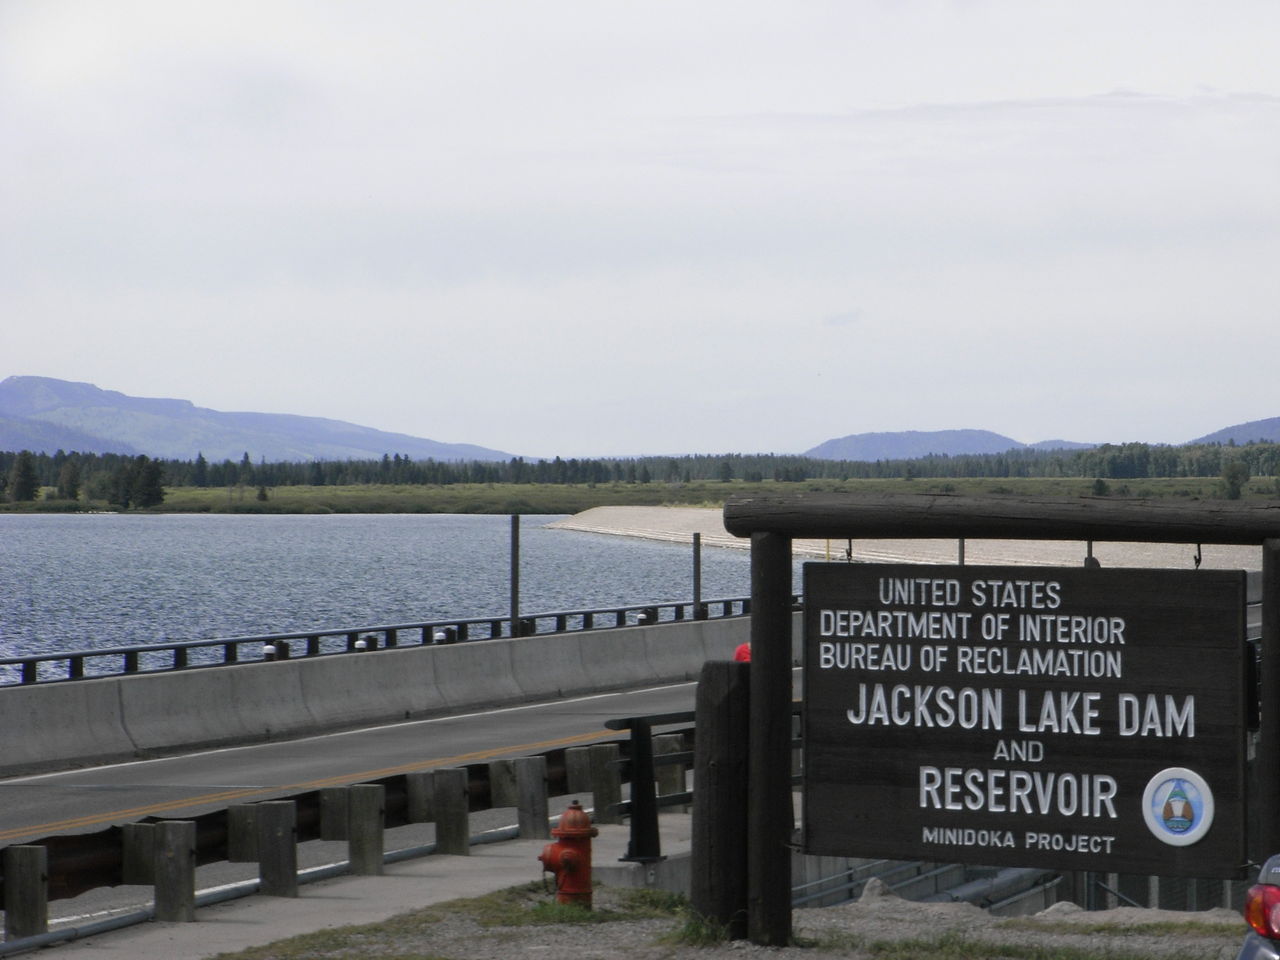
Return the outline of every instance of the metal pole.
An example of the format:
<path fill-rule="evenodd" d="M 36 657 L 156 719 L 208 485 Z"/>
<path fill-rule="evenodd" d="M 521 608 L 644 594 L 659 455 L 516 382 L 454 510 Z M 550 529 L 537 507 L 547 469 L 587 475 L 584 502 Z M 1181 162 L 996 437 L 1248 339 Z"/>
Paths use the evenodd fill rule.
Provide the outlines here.
<path fill-rule="evenodd" d="M 783 947 L 791 943 L 791 843 L 794 826 L 790 761 L 792 680 L 791 539 L 777 533 L 753 533 L 751 551 L 751 643 L 750 682 L 748 834 L 748 935 L 755 944 Z"/>
<path fill-rule="evenodd" d="M 703 619 L 702 610 L 701 537 L 700 532 L 694 532 L 692 536 L 693 550 L 693 619 L 698 620 Z"/>
<path fill-rule="evenodd" d="M 520 585 L 519 578 L 520 540 L 520 518 L 518 514 L 512 514 L 511 519 L 510 605 L 511 637 L 520 637 L 519 610 Z"/>

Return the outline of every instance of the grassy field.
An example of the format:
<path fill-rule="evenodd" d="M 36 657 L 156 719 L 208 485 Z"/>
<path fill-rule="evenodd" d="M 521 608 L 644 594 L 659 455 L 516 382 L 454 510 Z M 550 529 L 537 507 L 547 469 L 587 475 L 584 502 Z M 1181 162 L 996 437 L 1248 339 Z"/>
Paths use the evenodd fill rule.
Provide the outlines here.
<path fill-rule="evenodd" d="M 928 480 L 812 480 L 800 482 L 697 481 L 685 484 L 647 483 L 618 483 L 591 485 L 509 484 L 294 486 L 267 489 L 263 501 L 257 488 L 246 486 L 224 488 L 166 487 L 166 501 L 152 512 L 269 513 L 423 513 L 570 514 L 601 505 L 684 505 L 718 507 L 731 495 L 783 495 L 805 492 L 893 493 L 1056 496 L 1077 497 L 1094 495 L 1094 480 L 1077 478 L 932 479 Z M 1116 498 L 1212 498 L 1220 494 L 1217 477 L 1107 481 L 1107 495 Z M 1 503 L 0 511 L 35 512 L 64 512 L 112 509 L 105 502 L 44 500 L 52 491 L 46 490 L 40 500 L 23 504 Z M 1250 499 L 1277 497 L 1277 480 L 1260 477 L 1247 485 L 1244 495 Z"/>

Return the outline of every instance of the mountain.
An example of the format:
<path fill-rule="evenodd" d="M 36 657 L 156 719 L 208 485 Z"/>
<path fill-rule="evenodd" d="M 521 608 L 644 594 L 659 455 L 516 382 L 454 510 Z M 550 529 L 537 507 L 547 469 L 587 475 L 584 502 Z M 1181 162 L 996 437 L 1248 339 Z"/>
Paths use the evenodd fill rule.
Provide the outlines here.
<path fill-rule="evenodd" d="M 1192 444 L 1227 444 L 1233 442 L 1237 444 L 1244 444 L 1255 441 L 1280 442 L 1280 417 L 1252 421 L 1228 427 L 1188 442 Z"/>
<path fill-rule="evenodd" d="M 1077 442 L 1058 439 L 1052 439 L 1024 445 L 1027 449 L 1042 450 L 1071 450 L 1090 449 L 1100 445 L 1096 443 Z"/>
<path fill-rule="evenodd" d="M 202 452 L 208 460 L 240 459 L 246 451 L 256 460 L 297 461 L 316 459 L 368 459 L 396 453 L 416 459 L 457 460 L 508 460 L 512 454 L 469 444 L 454 444 L 383 431 L 335 420 L 297 415 L 218 411 L 196 406 L 187 400 L 132 397 L 89 384 L 34 376 L 11 376 L 0 382 L 0 450 L 111 452 L 188 460 Z"/>
<path fill-rule="evenodd" d="M 806 456 L 823 459 L 861 461 L 913 459 L 933 455 L 997 454 L 1016 449 L 1073 449 L 1090 447 L 1095 445 L 1056 440 L 1027 444 L 990 431 L 973 429 L 958 430 L 881 432 L 856 434 L 827 441 L 805 452 Z"/>
<path fill-rule="evenodd" d="M 13 418 L 0 415 L 0 450 L 12 451 L 29 450 L 36 452 L 53 452 L 58 449 L 88 453 L 116 453 L 136 455 L 142 452 L 123 442 L 114 442 L 77 430 L 35 420 Z"/>

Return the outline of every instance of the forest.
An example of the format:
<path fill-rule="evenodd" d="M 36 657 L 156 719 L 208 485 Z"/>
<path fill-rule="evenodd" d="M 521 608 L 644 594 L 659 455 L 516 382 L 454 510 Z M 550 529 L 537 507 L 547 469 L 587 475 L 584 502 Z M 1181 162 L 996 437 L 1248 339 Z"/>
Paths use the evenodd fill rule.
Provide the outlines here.
<path fill-rule="evenodd" d="M 254 461 L 247 450 L 239 461 L 209 462 L 202 454 L 189 461 L 112 454 L 0 452 L 0 502 L 48 500 L 100 502 L 119 508 L 156 506 L 164 501 L 166 489 L 198 488 L 252 489 L 261 501 L 277 488 L 298 487 L 504 485 L 675 485 L 713 482 L 778 483 L 812 481 L 1073 478 L 1094 480 L 1093 493 L 1108 493 L 1116 481 L 1185 478 L 1218 478 L 1223 496 L 1236 498 L 1249 478 L 1273 478 L 1280 474 L 1280 444 L 1260 442 L 1252 444 L 1175 446 L 1132 443 L 1073 450 L 1013 450 L 999 454 L 941 456 L 868 462 L 827 460 L 787 454 L 717 454 L 655 457 L 485 461 L 414 460 L 393 452 L 378 459 L 289 462 Z"/>

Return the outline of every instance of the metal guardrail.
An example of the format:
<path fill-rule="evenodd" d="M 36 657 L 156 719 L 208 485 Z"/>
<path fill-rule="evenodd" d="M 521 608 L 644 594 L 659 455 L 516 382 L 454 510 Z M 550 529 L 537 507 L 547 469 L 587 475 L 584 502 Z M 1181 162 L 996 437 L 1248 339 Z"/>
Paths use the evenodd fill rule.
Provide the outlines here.
<path fill-rule="evenodd" d="M 22 843 L 48 847 L 47 894 L 49 901 L 71 898 L 103 886 L 114 886 L 124 882 L 124 861 L 121 826 L 112 826 L 95 832 L 56 835 L 26 840 Z M 656 847 L 657 807 L 691 801 L 691 794 L 658 798 L 654 794 L 652 741 L 649 735 L 653 726 L 688 724 L 678 731 L 692 743 L 694 712 L 687 712 L 606 721 L 605 728 L 631 732 L 630 736 L 611 741 L 619 745 L 619 782 L 632 784 L 632 798 L 648 789 L 651 822 L 637 826 L 635 812 L 624 802 L 624 812 L 631 816 L 633 841 L 637 828 L 645 832 L 645 843 Z M 183 819 L 196 823 L 196 865 L 228 861 L 230 832 L 229 809 L 224 807 Z M 321 839 L 321 790 L 310 789 L 295 794 L 272 795 L 272 799 L 294 801 L 297 811 L 296 838 L 299 842 Z M 363 781 L 385 787 L 385 826 L 389 828 L 411 823 L 407 775 L 403 773 Z M 493 808 L 492 765 L 483 761 L 466 764 L 468 808 L 472 813 Z M 546 760 L 546 788 L 549 796 L 569 793 L 568 748 L 560 747 L 538 754 Z M 692 762 L 692 751 L 656 758 L 656 765 Z M 167 818 L 151 816 L 136 822 L 154 823 Z M 0 865 L 0 894 L 4 884 L 3 865 Z"/>
<path fill-rule="evenodd" d="M 27 840 L 23 843 L 47 848 L 46 896 L 49 901 L 65 900 L 99 888 L 131 882 L 126 876 L 124 828 L 116 825 L 91 833 L 62 834 Z M 653 795 L 651 740 L 639 746 L 634 735 L 637 724 L 648 732 L 652 726 L 693 721 L 693 712 L 607 721 L 606 728 L 632 731 L 632 736 L 610 741 L 619 747 L 619 782 L 631 784 L 635 794 L 637 774 Z M 198 866 L 226 862 L 231 858 L 231 821 L 228 807 L 185 818 L 195 824 L 194 864 Z M 271 799 L 293 801 L 296 809 L 295 842 L 322 839 L 322 790 L 312 789 Z M 364 781 L 385 788 L 384 825 L 389 828 L 412 824 L 407 773 L 401 773 Z M 465 764 L 467 806 L 470 813 L 490 809 L 495 806 L 490 762 Z M 560 747 L 535 755 L 545 758 L 547 795 L 569 794 L 568 747 Z M 76 928 L 66 928 L 35 937 L 0 944 L 0 957 L 73 938 Z M 100 932 L 153 919 L 154 909 L 148 908 L 98 922 L 78 933 Z M 206 894 L 197 900 L 202 905 L 255 892 L 258 881 L 246 881 L 212 895 Z M 386 853 L 384 861 L 424 856 L 435 851 L 435 843 L 420 847 Z M 514 828 L 472 838 L 472 843 L 515 838 Z M 651 810 L 656 828 L 657 806 L 691 800 L 691 792 L 679 796 L 659 798 Z M 656 758 L 656 764 L 690 762 L 693 754 L 689 751 Z M 332 876 L 347 872 L 346 863 L 299 873 Z M 135 822 L 149 824 L 166 818 L 151 816 Z M 4 891 L 4 868 L 0 862 L 0 896 Z M 692 742 L 692 726 L 680 731 Z M 636 749 L 648 755 L 636 758 Z"/>
<path fill-rule="evenodd" d="M 39 845 L 48 848 L 47 897 L 49 901 L 72 898 L 101 887 L 120 885 L 125 882 L 125 862 L 122 826 L 115 825 L 90 833 L 59 834 L 23 840 L 22 845 Z M 229 861 L 231 829 L 229 807 L 224 807 L 181 819 L 196 823 L 195 864 L 199 866 Z M 265 789 L 260 797 L 247 797 L 238 802 L 251 803 L 258 799 L 289 800 L 296 804 L 296 842 L 322 839 L 322 789 L 314 788 L 295 793 L 275 794 Z M 417 822 L 411 815 L 407 774 L 401 773 L 360 781 L 385 787 L 384 825 L 388 829 Z M 461 765 L 466 771 L 467 808 L 472 813 L 495 808 L 490 762 L 475 762 Z M 566 757 L 568 748 L 559 747 L 534 755 L 545 758 L 547 796 L 569 794 L 569 775 Z M 623 738 L 616 741 L 620 755 L 620 777 L 625 784 L 630 773 L 630 740 Z M 149 815 L 133 822 L 148 824 L 175 818 Z M 4 886 L 3 863 L 0 863 L 0 901 Z"/>
<path fill-rule="evenodd" d="M 694 712 L 687 712 L 608 720 L 605 728 L 631 733 L 614 741 L 619 747 L 619 782 L 630 784 L 632 800 L 622 804 L 622 812 L 630 817 L 632 838 L 627 859 L 653 860 L 662 858 L 657 849 L 657 808 L 692 801 L 691 792 L 657 798 L 654 786 L 653 766 L 692 762 L 692 750 L 654 758 L 651 735 L 654 726 L 684 725 L 664 732 L 681 733 L 692 744 Z M 61 834 L 26 840 L 22 843 L 48 848 L 47 896 L 50 901 L 74 897 L 98 888 L 125 883 L 122 827 L 117 825 L 90 833 Z M 230 854 L 230 809 L 223 807 L 183 819 L 196 823 L 195 861 L 198 866 L 228 861 Z M 321 839 L 321 790 L 310 789 L 296 793 L 271 796 L 276 800 L 292 800 L 296 805 L 296 841 Z M 364 781 L 385 787 L 385 827 L 392 828 L 411 823 L 407 774 L 401 773 Z M 489 762 L 466 763 L 468 809 L 472 812 L 492 809 L 494 796 Z M 568 748 L 560 747 L 538 754 L 546 760 L 546 788 L 549 796 L 569 793 Z M 167 818 L 150 816 L 136 822 L 154 823 Z M 0 894 L 6 880 L 0 863 Z M 640 801 L 643 812 L 634 808 L 638 797 L 648 796 Z"/>
<path fill-rule="evenodd" d="M 241 664 L 295 658 L 309 658 L 407 646 L 479 641 L 512 637 L 512 619 L 508 616 L 481 617 L 358 627 L 343 627 L 268 634 L 65 651 L 0 659 L 0 685 L 20 685 Z M 631 605 L 525 615 L 517 619 L 516 636 L 527 636 L 680 621 L 724 618 L 749 614 L 750 598 L 722 598 L 705 600 Z"/>

